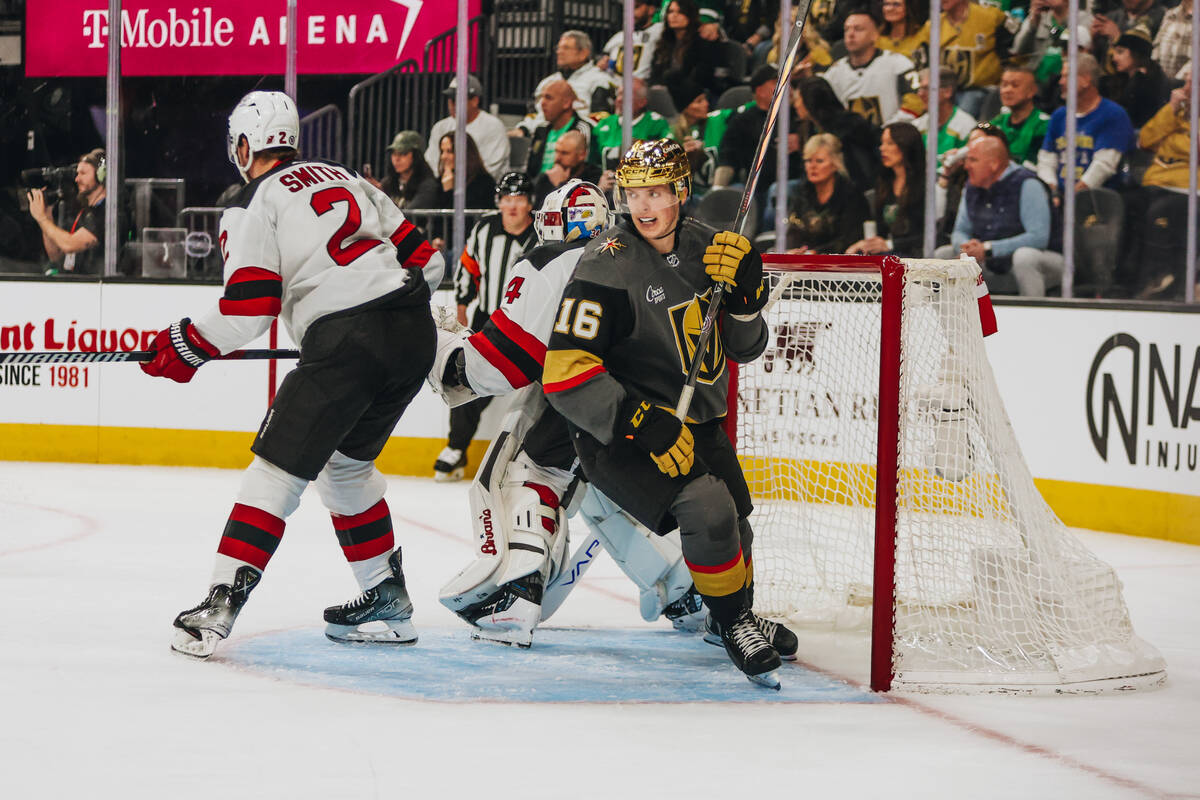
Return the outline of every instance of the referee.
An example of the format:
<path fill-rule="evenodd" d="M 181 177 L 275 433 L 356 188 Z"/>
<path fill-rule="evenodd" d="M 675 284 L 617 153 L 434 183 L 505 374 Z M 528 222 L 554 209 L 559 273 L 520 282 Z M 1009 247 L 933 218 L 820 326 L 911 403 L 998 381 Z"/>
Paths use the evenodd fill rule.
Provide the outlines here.
<path fill-rule="evenodd" d="M 515 290 L 506 286 L 508 271 L 535 242 L 532 211 L 533 186 L 529 178 L 522 172 L 509 172 L 498 181 L 495 197 L 498 211 L 484 216 L 471 228 L 455 273 L 455 291 L 458 321 L 478 332 L 501 303 L 506 291 Z M 483 411 L 491 401 L 490 396 L 450 409 L 448 443 L 435 460 L 434 475 L 436 481 L 455 481 L 464 478 L 467 449 L 476 431 Z"/>

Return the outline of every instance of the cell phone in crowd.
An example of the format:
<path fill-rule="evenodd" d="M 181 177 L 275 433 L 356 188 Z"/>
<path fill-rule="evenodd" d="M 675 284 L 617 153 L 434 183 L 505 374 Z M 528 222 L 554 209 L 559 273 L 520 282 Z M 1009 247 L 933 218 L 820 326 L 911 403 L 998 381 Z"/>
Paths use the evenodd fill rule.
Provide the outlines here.
<path fill-rule="evenodd" d="M 876 237 L 877 233 L 877 226 L 875 220 L 865 220 L 863 223 L 863 239 L 870 239 Z"/>
<path fill-rule="evenodd" d="M 371 163 L 363 163 L 361 173 L 365 178 L 373 178 L 373 171 Z"/>

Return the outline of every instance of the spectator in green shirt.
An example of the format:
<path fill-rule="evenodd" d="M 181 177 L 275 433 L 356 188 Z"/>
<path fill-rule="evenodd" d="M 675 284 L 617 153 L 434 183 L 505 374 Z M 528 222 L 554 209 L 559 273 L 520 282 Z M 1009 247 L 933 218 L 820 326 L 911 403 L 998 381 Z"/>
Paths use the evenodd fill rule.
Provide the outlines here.
<path fill-rule="evenodd" d="M 622 154 L 622 120 L 620 114 L 612 114 L 599 121 L 592 131 L 588 161 L 602 169 L 611 169 L 619 160 Z M 633 88 L 633 102 L 632 139 L 652 140 L 670 137 L 670 126 L 667 120 L 655 112 L 647 110 L 647 87 L 645 81 L 635 77 L 632 82 Z M 623 105 L 623 87 L 618 87 L 616 108 L 621 109 Z"/>
<path fill-rule="evenodd" d="M 668 87 L 675 107 L 681 111 L 671 125 L 670 137 L 682 144 L 691 164 L 694 188 L 693 194 L 700 197 L 711 184 L 719 147 L 729 119 L 739 109 L 731 108 L 711 110 L 706 92 L 697 82 L 684 78 Z"/>
<path fill-rule="evenodd" d="M 1039 91 L 1034 71 L 1027 67 L 1007 66 L 1002 74 L 999 91 L 999 96 L 1003 107 L 1002 112 L 992 119 L 991 124 L 1003 132 L 1008 142 L 1012 160 L 1032 169 L 1036 167 L 1037 155 L 1045 136 L 1050 119 L 1049 115 L 1035 107 L 1034 103 Z"/>

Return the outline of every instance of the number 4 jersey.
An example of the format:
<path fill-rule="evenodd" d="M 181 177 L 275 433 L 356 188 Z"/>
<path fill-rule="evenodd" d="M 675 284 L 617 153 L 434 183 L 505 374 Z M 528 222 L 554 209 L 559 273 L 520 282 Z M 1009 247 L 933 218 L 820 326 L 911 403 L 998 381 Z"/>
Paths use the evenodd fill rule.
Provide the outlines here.
<path fill-rule="evenodd" d="M 226 354 L 264 333 L 277 315 L 283 320 L 293 341 L 301 343 L 309 326 L 323 316 L 372 304 L 383 297 L 436 288 L 444 271 L 444 260 L 389 198 L 352 170 L 336 163 L 315 160 L 288 160 L 248 183 L 221 217 L 219 243 L 224 261 L 224 293 L 216 307 L 194 322 L 204 337 Z"/>

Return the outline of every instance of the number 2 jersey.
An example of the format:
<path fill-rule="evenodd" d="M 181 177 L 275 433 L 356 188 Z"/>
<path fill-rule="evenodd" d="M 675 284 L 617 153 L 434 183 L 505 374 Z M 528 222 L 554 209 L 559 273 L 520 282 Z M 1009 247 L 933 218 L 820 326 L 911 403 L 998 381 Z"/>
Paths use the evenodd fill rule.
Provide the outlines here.
<path fill-rule="evenodd" d="M 544 390 L 551 405 L 572 423 L 605 444 L 611 441 L 621 403 L 631 397 L 673 410 L 681 394 L 714 286 L 705 272 L 701 257 L 717 231 L 693 219 L 685 218 L 678 230 L 675 250 L 662 256 L 636 233 L 627 217 L 589 242 L 562 297 L 549 341 L 543 377 Z M 699 424 L 723 417 L 727 410 L 728 376 L 726 357 L 740 363 L 755 359 L 767 345 L 767 327 L 759 314 L 741 320 L 723 311 L 718 317 L 718 329 L 705 352 L 688 418 Z"/>
<path fill-rule="evenodd" d="M 221 217 L 219 243 L 224 261 L 224 294 L 216 306 L 194 322 L 203 336 L 226 354 L 266 332 L 276 315 L 283 320 L 293 341 L 300 345 L 309 326 L 322 317 L 412 293 L 416 302 L 426 284 L 432 292 L 443 278 L 444 260 L 386 195 L 349 168 L 332 162 L 298 159 L 285 161 L 248 183 Z"/>

